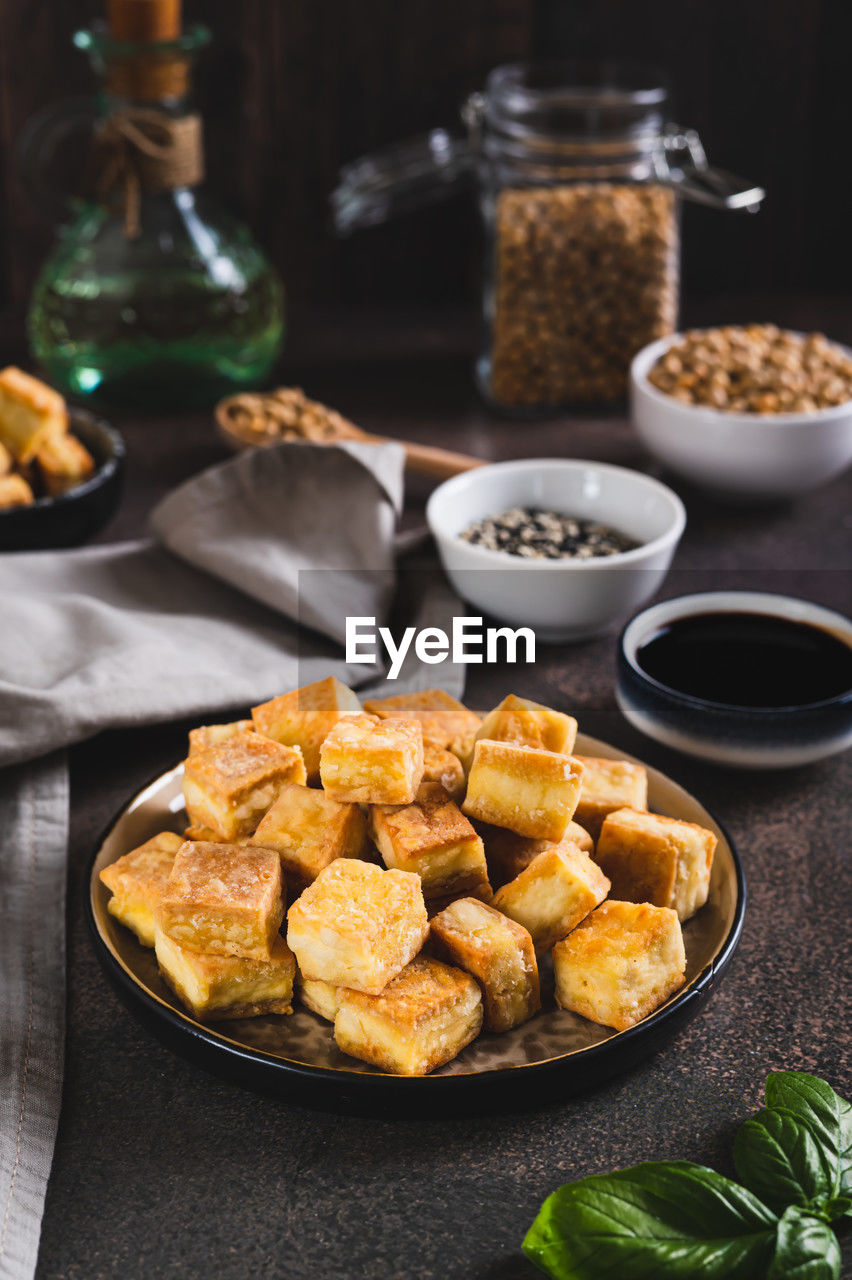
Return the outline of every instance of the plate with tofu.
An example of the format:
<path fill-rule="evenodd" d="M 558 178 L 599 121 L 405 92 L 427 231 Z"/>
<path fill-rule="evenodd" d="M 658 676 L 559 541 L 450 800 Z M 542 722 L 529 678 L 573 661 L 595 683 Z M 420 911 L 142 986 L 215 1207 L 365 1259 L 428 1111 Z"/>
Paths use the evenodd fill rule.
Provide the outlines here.
<path fill-rule="evenodd" d="M 186 759 L 135 795 L 111 824 L 92 857 L 88 914 L 96 951 L 124 1001 L 165 1043 L 213 1071 L 314 1104 L 336 1107 L 483 1106 L 510 1093 L 520 1104 L 586 1089 L 649 1055 L 704 1004 L 737 946 L 746 905 L 741 861 L 721 826 L 702 805 L 667 776 L 582 733 L 569 713 L 512 694 L 483 716 L 436 689 L 365 703 L 333 677 L 262 703 L 243 720 L 193 729 Z"/>

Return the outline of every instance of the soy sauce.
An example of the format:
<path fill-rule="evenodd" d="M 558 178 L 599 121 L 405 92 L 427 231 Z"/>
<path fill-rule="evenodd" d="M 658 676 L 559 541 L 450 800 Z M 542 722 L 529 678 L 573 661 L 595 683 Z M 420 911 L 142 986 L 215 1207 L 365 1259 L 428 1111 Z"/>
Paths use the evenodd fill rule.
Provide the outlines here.
<path fill-rule="evenodd" d="M 852 648 L 829 632 L 817 626 L 776 616 L 749 613 L 719 612 L 679 618 L 659 630 L 636 651 L 637 664 L 652 678 L 676 691 L 708 701 L 751 708 L 772 708 L 813 704 L 852 691 Z"/>

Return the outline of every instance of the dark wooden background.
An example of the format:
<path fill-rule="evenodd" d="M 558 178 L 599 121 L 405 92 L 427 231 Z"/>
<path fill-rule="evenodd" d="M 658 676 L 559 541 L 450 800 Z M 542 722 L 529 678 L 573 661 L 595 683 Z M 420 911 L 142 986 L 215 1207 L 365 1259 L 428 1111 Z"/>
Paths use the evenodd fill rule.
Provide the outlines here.
<path fill-rule="evenodd" d="M 340 164 L 371 148 L 437 124 L 453 124 L 462 98 L 480 84 L 491 65 L 535 53 L 648 59 L 666 70 L 674 88 L 676 119 L 700 129 L 712 159 L 765 185 L 770 195 L 760 216 L 729 215 L 693 208 L 685 212 L 685 270 L 687 289 L 694 296 L 719 290 L 835 292 L 852 285 L 850 149 L 852 117 L 847 67 L 852 38 L 852 8 L 846 0 L 187 0 L 188 15 L 209 21 L 217 39 L 198 72 L 198 95 L 207 117 L 210 182 L 226 203 L 246 217 L 283 272 L 296 303 L 469 300 L 474 296 L 478 255 L 476 217 L 468 196 L 337 243 L 330 231 L 326 199 Z M 0 0 L 0 303 L 23 303 L 52 234 L 21 198 L 12 157 L 21 127 L 35 110 L 63 95 L 85 92 L 93 83 L 84 57 L 70 46 L 71 32 L 100 12 L 95 0 Z"/>

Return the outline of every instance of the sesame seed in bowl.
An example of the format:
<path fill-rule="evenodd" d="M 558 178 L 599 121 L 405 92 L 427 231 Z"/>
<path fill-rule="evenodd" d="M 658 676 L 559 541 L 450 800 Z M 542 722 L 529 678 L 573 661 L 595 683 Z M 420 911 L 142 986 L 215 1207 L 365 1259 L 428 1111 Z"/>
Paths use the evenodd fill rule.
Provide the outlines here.
<path fill-rule="evenodd" d="M 461 539 L 486 548 L 527 559 L 588 559 L 616 554 L 639 547 L 637 541 L 605 524 L 537 508 L 516 506 L 500 514 L 473 522 L 458 535 Z"/>

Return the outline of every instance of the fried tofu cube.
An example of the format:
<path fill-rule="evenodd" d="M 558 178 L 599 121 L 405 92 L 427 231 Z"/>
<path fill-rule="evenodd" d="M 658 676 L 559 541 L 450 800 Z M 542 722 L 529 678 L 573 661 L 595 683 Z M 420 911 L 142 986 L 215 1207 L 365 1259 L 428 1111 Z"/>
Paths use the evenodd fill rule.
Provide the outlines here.
<path fill-rule="evenodd" d="M 526 929 L 490 906 L 467 896 L 456 901 L 432 919 L 430 927 L 431 942 L 439 957 L 471 974 L 478 983 L 483 995 L 485 1025 L 488 1030 L 499 1032 L 510 1030 L 531 1018 L 541 1008 L 538 968 L 532 939 Z"/>
<path fill-rule="evenodd" d="M 494 907 L 523 926 L 531 935 L 538 955 L 543 954 L 573 929 L 600 903 L 605 899 L 610 888 L 609 880 L 587 854 L 566 842 L 537 855 L 517 877 L 499 890 L 492 901 Z"/>
<path fill-rule="evenodd" d="M 580 794 L 582 765 L 572 757 L 518 744 L 480 740 L 475 746 L 463 810 L 470 817 L 529 837 L 556 840 L 562 839 L 572 818 Z"/>
<path fill-rule="evenodd" d="M 475 1038 L 481 1028 L 483 1016 L 480 988 L 470 975 L 424 955 L 414 960 L 379 994 L 370 995 L 351 990 L 341 990 L 334 1025 L 335 1041 L 342 1051 L 390 1073 L 409 1076 L 423 1076 L 450 1061 Z"/>
<path fill-rule="evenodd" d="M 285 782 L 305 783 L 307 777 L 300 749 L 279 744 L 253 732 L 229 737 L 215 745 L 188 757 L 184 767 L 183 792 L 191 825 L 215 832 L 219 841 L 230 842 L 251 835 L 261 818 L 271 806 Z"/>
<path fill-rule="evenodd" d="M 578 724 L 575 718 L 532 701 L 510 694 L 484 718 L 475 740 L 484 739 L 516 743 L 570 756 L 576 739 Z"/>
<path fill-rule="evenodd" d="M 190 950 L 219 955 L 268 959 L 284 913 L 282 876 L 280 858 L 275 851 L 257 847 L 185 841 L 176 854 L 168 882 L 161 896 L 157 914 L 157 923 L 164 934 Z"/>
<path fill-rule="evenodd" d="M 15 507 L 32 505 L 35 499 L 31 486 L 24 477 L 16 473 L 0 476 L 0 510 Z"/>
<path fill-rule="evenodd" d="M 629 809 L 620 809 L 608 815 L 604 821 L 596 851 L 596 860 L 611 881 L 613 896 L 626 902 L 645 902 L 674 909 L 683 923 L 706 903 L 717 838 L 714 833 L 693 823 Z"/>
<path fill-rule="evenodd" d="M 641 810 L 647 810 L 647 773 L 644 767 L 627 761 L 588 757 L 577 757 L 583 765 L 584 770 L 579 802 L 575 814 L 576 820 L 597 840 L 604 819 L 608 813 L 625 807 Z"/>
<path fill-rule="evenodd" d="M 594 843 L 588 833 L 575 822 L 570 821 L 562 841 L 557 842 L 521 836 L 504 828 L 495 827 L 482 823 L 475 824 L 483 839 L 490 880 L 497 889 L 517 877 L 537 855 L 553 847 L 567 842 L 592 856 L 594 851 Z"/>
<path fill-rule="evenodd" d="M 624 1030 L 636 1024 L 666 1001 L 684 982 L 686 959 L 680 923 L 675 911 L 647 904 L 632 904 L 610 899 L 599 907 L 553 950 L 556 1000 L 561 1007 L 603 1025 Z"/>
<path fill-rule="evenodd" d="M 258 733 L 285 745 L 300 747 L 304 758 L 308 781 L 315 783 L 319 781 L 320 749 L 327 735 L 342 716 L 361 713 L 361 702 L 354 692 L 334 677 L 329 677 L 273 699 L 252 709 L 252 717 Z"/>
<path fill-rule="evenodd" d="M 96 461 L 77 437 L 69 433 L 47 436 L 40 444 L 35 454 L 35 458 L 44 488 L 48 495 L 55 497 L 73 489 L 94 473 Z"/>
<path fill-rule="evenodd" d="M 430 689 L 408 694 L 395 695 L 384 699 L 365 701 L 365 711 L 383 718 L 399 717 L 420 720 L 424 740 L 448 750 L 464 759 L 472 749 L 473 739 L 481 724 L 481 718 L 443 690 L 439 689 Z"/>
<path fill-rule="evenodd" d="M 387 805 L 409 804 L 414 800 L 421 783 L 424 765 L 422 731 L 418 721 L 402 719 L 382 720 L 372 715 L 356 715 L 339 719 L 322 744 L 320 760 L 320 775 L 323 787 L 332 798 L 342 802 Z"/>
<path fill-rule="evenodd" d="M 332 984 L 319 980 L 305 978 L 299 973 L 296 986 L 298 997 L 308 1009 L 324 1020 L 333 1023 L 336 1015 L 339 997 L 339 988 Z"/>
<path fill-rule="evenodd" d="M 183 946 L 157 928 L 154 951 L 162 976 L 197 1020 L 209 1021 L 291 1013 L 295 970 L 295 959 L 283 939 L 276 935 L 269 957 L 260 959 L 199 953 Z"/>
<path fill-rule="evenodd" d="M 34 458 L 40 446 L 47 438 L 64 434 L 67 430 L 68 420 L 66 405 L 62 396 L 44 383 L 13 366 L 9 366 L 0 371 L 0 440 L 18 462 L 24 464 Z"/>
<path fill-rule="evenodd" d="M 452 799 L 459 803 L 463 800 L 466 788 L 466 779 L 464 769 L 459 758 L 450 751 L 424 739 L 424 761 L 423 782 L 430 781 L 438 782 Z"/>
<path fill-rule="evenodd" d="M 312 883 L 320 872 L 336 858 L 359 858 L 364 852 L 368 843 L 366 818 L 360 806 L 337 802 L 322 791 L 293 783 L 283 785 L 276 800 L 261 821 L 252 838 L 252 843 L 275 850 L 279 853 L 285 875 L 303 885 Z"/>
<path fill-rule="evenodd" d="M 438 782 L 422 783 L 413 803 L 400 806 L 372 806 L 369 815 L 370 833 L 387 867 L 416 873 L 420 876 L 425 899 L 465 891 L 487 883 L 488 877 L 482 839 Z"/>
<path fill-rule="evenodd" d="M 220 843 L 221 841 L 217 833 L 205 827 L 201 826 L 188 825 L 183 832 L 183 839 L 193 841 L 209 843 Z M 234 844 L 250 842 L 250 838 L 243 838 L 239 841 L 228 842 Z"/>
<path fill-rule="evenodd" d="M 226 723 L 200 726 L 190 730 L 188 755 L 194 755 L 199 753 L 239 735 L 256 732 L 253 721 L 244 719 Z"/>
<path fill-rule="evenodd" d="M 160 833 L 102 870 L 99 879 L 112 892 L 107 909 L 121 923 L 132 930 L 146 947 L 154 947 L 156 912 L 164 890 L 168 883 L 176 853 L 183 843 L 183 837 L 168 831 Z"/>
<path fill-rule="evenodd" d="M 287 938 L 304 979 L 314 979 L 372 994 L 380 992 L 420 950 L 428 934 L 427 916 L 419 876 L 399 870 L 386 870 L 356 859 L 337 859 L 325 868 L 292 905 L 288 914 Z"/>
<path fill-rule="evenodd" d="M 430 921 L 443 910 L 463 897 L 473 898 L 486 903 L 490 903 L 493 896 L 493 890 L 488 880 L 484 880 L 466 891 L 431 897 L 426 901 L 427 911 Z"/>

